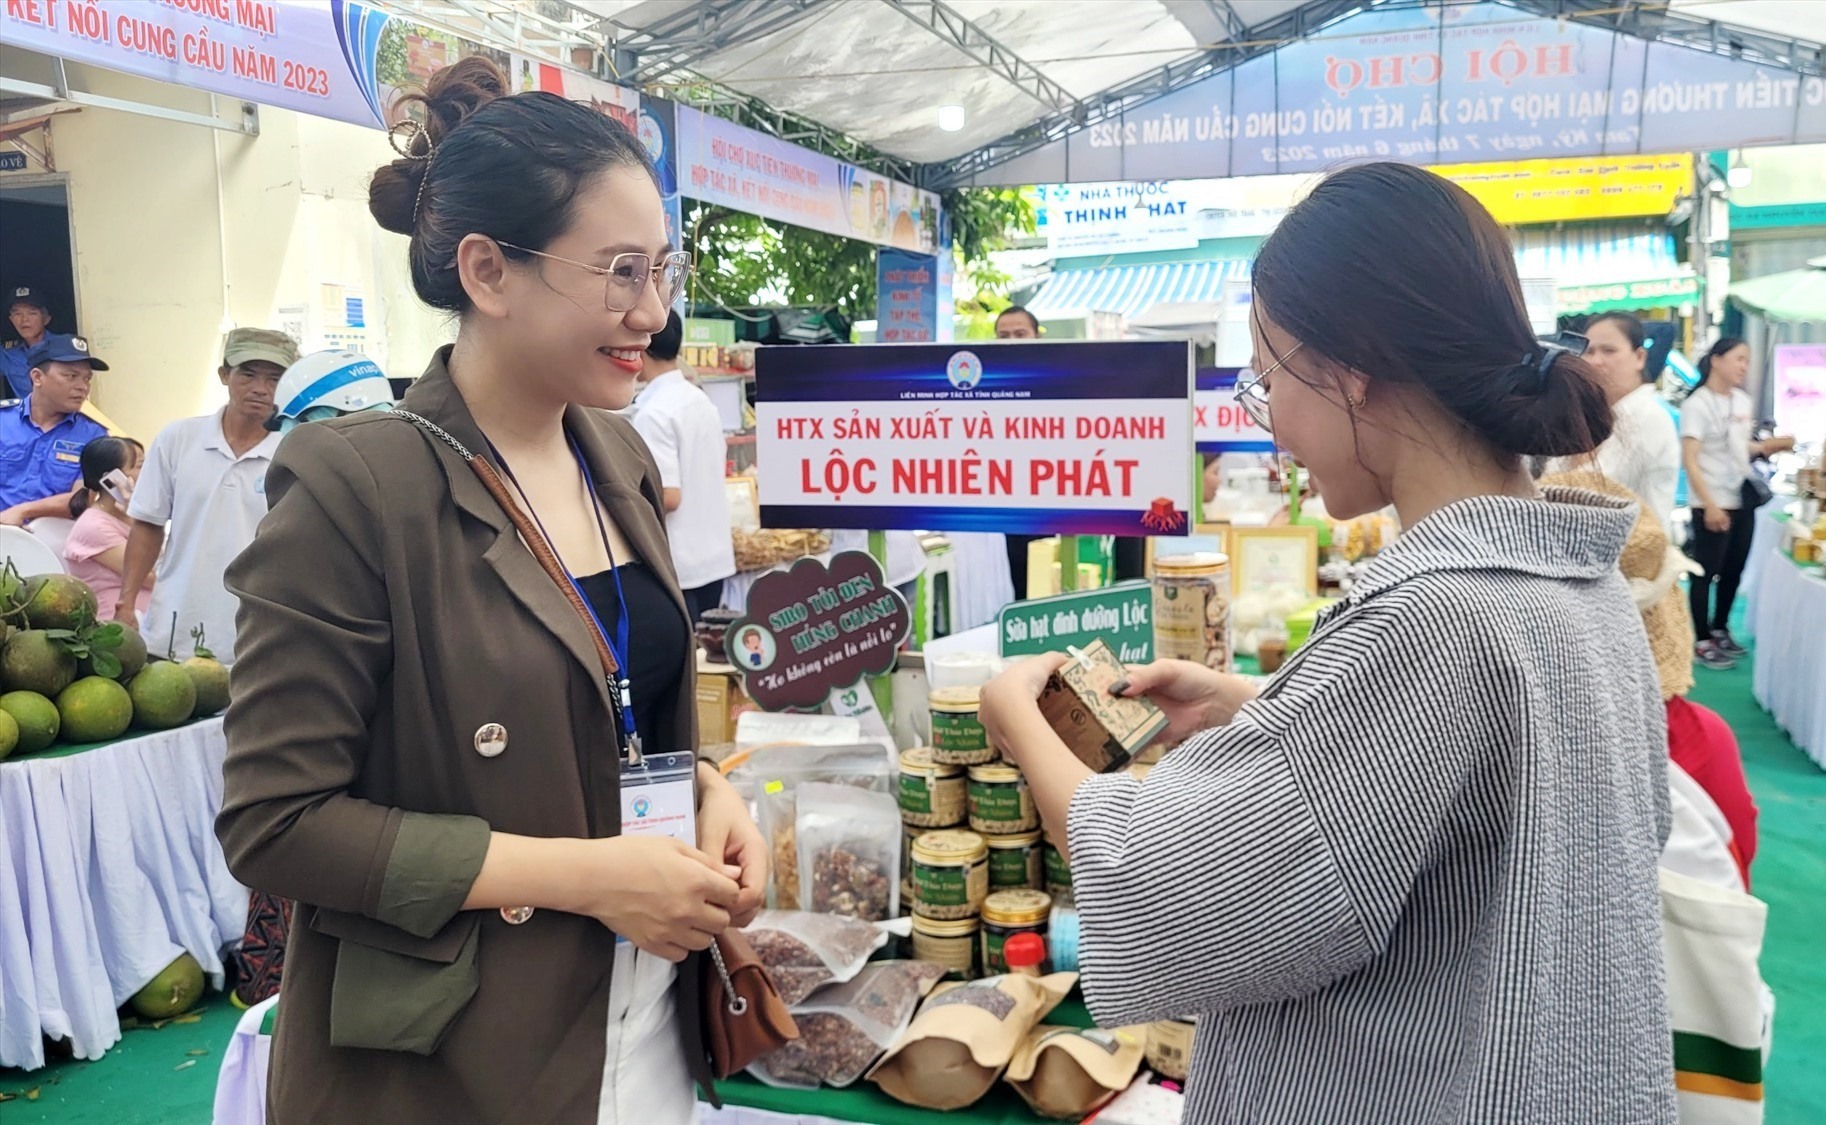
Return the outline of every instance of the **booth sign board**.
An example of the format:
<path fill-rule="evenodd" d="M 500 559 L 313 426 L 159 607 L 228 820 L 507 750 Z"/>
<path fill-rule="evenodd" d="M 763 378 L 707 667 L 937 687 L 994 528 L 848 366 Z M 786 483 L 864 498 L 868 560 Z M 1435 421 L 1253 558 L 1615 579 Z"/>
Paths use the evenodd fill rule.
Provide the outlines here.
<path fill-rule="evenodd" d="M 767 527 L 985 531 L 1073 535 L 1183 535 L 1193 500 L 1192 346 L 1184 340 L 1103 342 L 924 344 L 760 348 L 756 366 L 757 459 L 762 524 Z"/>

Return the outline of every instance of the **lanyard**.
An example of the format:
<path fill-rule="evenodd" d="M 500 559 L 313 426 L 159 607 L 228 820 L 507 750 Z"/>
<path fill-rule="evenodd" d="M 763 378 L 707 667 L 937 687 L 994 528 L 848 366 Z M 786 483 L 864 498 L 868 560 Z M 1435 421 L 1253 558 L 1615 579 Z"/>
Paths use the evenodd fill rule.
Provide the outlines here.
<path fill-rule="evenodd" d="M 634 713 L 628 664 L 630 617 L 620 573 L 606 528 L 592 473 L 574 438 L 569 443 L 593 508 L 602 542 L 610 562 L 610 573 L 614 579 L 617 598 L 616 630 L 612 635 L 605 627 L 594 605 L 569 567 L 558 554 L 555 543 L 529 500 L 527 506 L 546 541 L 617 663 L 620 679 L 612 685 L 611 698 L 616 719 L 628 747 L 630 764 L 639 765 L 642 759 L 641 744 Z M 525 492 L 500 451 L 489 442 L 490 451 L 524 498 Z"/>

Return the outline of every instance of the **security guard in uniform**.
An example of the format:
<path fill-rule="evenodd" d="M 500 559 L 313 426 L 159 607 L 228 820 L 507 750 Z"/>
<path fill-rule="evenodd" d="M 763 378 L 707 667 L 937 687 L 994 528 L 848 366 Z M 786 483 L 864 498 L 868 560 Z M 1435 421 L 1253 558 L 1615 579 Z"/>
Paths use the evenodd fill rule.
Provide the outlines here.
<path fill-rule="evenodd" d="M 107 435 L 104 427 L 80 413 L 89 396 L 93 371 L 108 371 L 108 365 L 91 355 L 87 341 L 81 336 L 46 334 L 27 355 L 32 390 L 23 400 L 0 408 L 0 525 L 22 526 L 28 520 L 43 517 L 71 517 L 70 500 L 80 475 L 81 450 L 89 441 Z"/>
<path fill-rule="evenodd" d="M 0 390 L 0 399 L 22 399 L 31 393 L 30 367 L 28 356 L 31 350 L 41 342 L 48 331 L 51 320 L 48 304 L 38 292 L 28 287 L 21 287 L 13 290 L 8 300 L 8 317 L 21 340 L 8 341 L 0 352 L 0 375 L 4 376 L 7 386 Z"/>

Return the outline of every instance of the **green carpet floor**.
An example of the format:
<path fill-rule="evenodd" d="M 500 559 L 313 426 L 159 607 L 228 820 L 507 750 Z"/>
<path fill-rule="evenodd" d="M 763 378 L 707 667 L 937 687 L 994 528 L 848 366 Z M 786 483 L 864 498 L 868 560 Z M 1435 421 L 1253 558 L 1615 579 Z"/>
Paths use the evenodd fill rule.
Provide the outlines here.
<path fill-rule="evenodd" d="M 1748 660 L 1735 670 L 1715 673 L 1700 668 L 1693 699 L 1719 712 L 1737 733 L 1751 786 L 1760 809 L 1759 846 L 1752 872 L 1755 893 L 1769 904 L 1769 924 L 1762 969 L 1777 998 L 1775 1045 L 1766 1076 L 1768 1125 L 1814 1125 L 1826 1116 L 1826 956 L 1820 954 L 1826 923 L 1826 775 L 1796 748 L 1753 701 Z M 30 1074 L 0 1068 L 0 1094 L 20 1096 L 0 1106 L 3 1125 L 208 1125 L 216 1073 L 239 1014 L 218 995 L 209 1000 L 200 1022 L 131 1031 L 100 1062 L 58 1062 Z"/>

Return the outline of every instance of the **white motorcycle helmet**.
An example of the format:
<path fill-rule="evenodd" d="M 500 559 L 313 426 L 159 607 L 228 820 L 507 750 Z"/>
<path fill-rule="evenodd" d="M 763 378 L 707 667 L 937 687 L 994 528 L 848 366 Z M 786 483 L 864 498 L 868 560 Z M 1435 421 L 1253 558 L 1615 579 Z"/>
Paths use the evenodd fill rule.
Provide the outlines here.
<path fill-rule="evenodd" d="M 299 424 L 365 411 L 391 409 L 395 403 L 390 383 L 376 363 L 359 353 L 331 348 L 302 357 L 285 371 L 275 393 L 276 409 L 266 428 L 283 434 Z"/>

